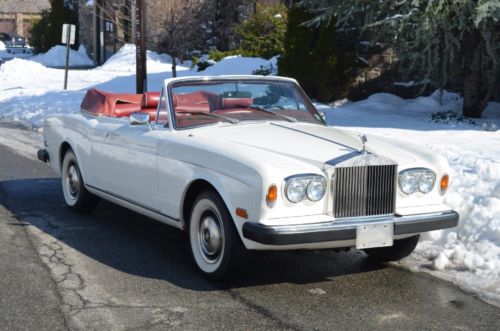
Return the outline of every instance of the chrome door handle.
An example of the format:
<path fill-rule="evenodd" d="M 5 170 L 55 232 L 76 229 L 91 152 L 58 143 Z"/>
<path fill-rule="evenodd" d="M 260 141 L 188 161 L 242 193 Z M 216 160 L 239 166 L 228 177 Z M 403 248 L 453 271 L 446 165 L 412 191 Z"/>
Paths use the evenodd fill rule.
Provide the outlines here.
<path fill-rule="evenodd" d="M 105 137 L 107 138 L 118 137 L 119 135 L 113 132 L 110 131 L 106 133 Z"/>

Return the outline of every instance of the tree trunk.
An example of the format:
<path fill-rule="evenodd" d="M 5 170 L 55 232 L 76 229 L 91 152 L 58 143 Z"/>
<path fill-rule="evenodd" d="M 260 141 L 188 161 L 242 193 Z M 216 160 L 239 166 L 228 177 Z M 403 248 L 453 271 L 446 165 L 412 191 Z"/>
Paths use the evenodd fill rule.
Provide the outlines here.
<path fill-rule="evenodd" d="M 475 118 L 480 118 L 483 109 L 481 107 L 481 53 L 483 49 L 481 43 L 478 43 L 477 40 L 466 46 L 467 52 L 464 57 L 465 61 L 464 89 L 463 96 L 464 97 L 463 104 L 463 116 Z M 474 38 L 474 34 L 470 36 Z"/>
<path fill-rule="evenodd" d="M 172 58 L 172 77 L 177 77 L 176 68 L 176 58 L 174 54 L 171 58 Z"/>
<path fill-rule="evenodd" d="M 471 71 L 464 79 L 464 92 L 463 111 L 463 115 L 467 117 L 480 118 L 482 113 L 481 104 L 480 88 L 481 84 L 481 77 L 479 68 L 471 70 Z"/>

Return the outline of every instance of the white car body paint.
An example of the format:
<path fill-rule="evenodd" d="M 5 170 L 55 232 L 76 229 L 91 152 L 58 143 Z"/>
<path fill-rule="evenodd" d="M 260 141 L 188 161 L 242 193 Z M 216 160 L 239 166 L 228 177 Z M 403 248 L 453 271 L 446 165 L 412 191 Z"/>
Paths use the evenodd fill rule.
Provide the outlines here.
<path fill-rule="evenodd" d="M 44 137 L 50 157 L 50 165 L 56 174 L 61 174 L 61 147 L 63 143 L 69 144 L 77 157 L 86 186 L 90 192 L 165 223 L 183 229 L 186 221 L 182 211 L 186 191 L 190 184 L 197 180 L 205 180 L 215 188 L 224 201 L 233 219 L 244 245 L 249 249 L 313 249 L 354 246 L 356 240 L 350 240 L 284 245 L 266 245 L 243 237 L 243 223 L 250 222 L 271 226 L 303 225 L 334 222 L 330 182 L 325 196 L 318 202 L 304 201 L 293 204 L 284 197 L 284 178 L 300 174 L 328 175 L 327 161 L 362 149 L 362 143 L 357 133 L 317 124 L 301 122 L 271 121 L 257 121 L 235 124 L 223 122 L 216 124 L 179 130 L 154 124 L 152 131 L 145 125 L 130 125 L 128 118 L 114 118 L 81 113 L 47 117 L 44 126 Z M 448 172 L 448 164 L 443 157 L 403 143 L 369 135 L 366 147 L 368 152 L 390 159 L 397 163 L 399 171 L 411 168 L 428 168 L 435 172 L 437 181 Z M 396 215 L 410 215 L 449 211 L 436 185 L 431 193 L 406 196 L 398 190 L 396 201 Z M 266 192 L 271 184 L 278 186 L 278 199 L 271 209 L 266 203 Z M 223 76 L 226 78 L 296 81 L 277 77 L 244 76 Z M 164 82 L 163 90 L 168 91 L 171 83 L 199 78 L 170 78 Z M 248 213 L 248 220 L 236 215 L 236 208 L 244 208 Z M 395 240 L 410 235 L 398 235 Z"/>

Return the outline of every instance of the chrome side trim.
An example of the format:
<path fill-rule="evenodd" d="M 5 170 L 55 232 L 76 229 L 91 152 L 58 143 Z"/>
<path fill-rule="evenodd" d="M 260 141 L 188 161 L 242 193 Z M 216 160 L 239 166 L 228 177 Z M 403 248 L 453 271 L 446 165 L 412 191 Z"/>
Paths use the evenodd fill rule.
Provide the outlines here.
<path fill-rule="evenodd" d="M 95 191 L 105 194 L 114 198 L 117 199 L 121 200 L 127 203 L 148 211 L 149 212 L 154 213 L 160 216 L 167 218 L 172 221 L 179 223 L 181 219 L 177 219 L 173 217 L 163 213 L 159 210 L 150 207 L 140 203 L 133 200 L 131 200 L 120 195 L 104 190 L 98 188 L 91 185 L 86 184 L 86 187 Z"/>

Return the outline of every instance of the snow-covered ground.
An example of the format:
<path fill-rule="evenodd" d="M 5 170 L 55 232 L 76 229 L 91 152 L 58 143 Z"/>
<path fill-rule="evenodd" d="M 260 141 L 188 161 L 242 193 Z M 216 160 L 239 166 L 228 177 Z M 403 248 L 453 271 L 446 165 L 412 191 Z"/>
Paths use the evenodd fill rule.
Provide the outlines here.
<path fill-rule="evenodd" d="M 30 62 L 31 61 L 37 62 L 47 67 L 65 67 L 66 55 L 67 50 L 65 46 L 60 45 L 56 45 L 46 52 L 47 53 L 38 54 L 30 58 Z M 70 49 L 69 60 L 69 67 L 84 67 L 93 66 L 93 61 L 89 58 L 83 45 L 81 45 L 77 51 Z"/>
<path fill-rule="evenodd" d="M 460 222 L 457 228 L 432 232 L 423 235 L 415 253 L 398 264 L 413 270 L 423 271 L 456 283 L 465 290 L 477 293 L 487 301 L 500 305 L 500 130 L 492 131 L 500 127 L 500 103 L 490 103 L 481 120 L 477 120 L 472 123 L 443 116 L 433 120 L 432 113 L 445 112 L 457 113 L 461 110 L 462 99 L 455 93 L 445 93 L 440 97 L 439 91 L 430 96 L 406 100 L 390 94 L 381 93 L 372 95 L 368 99 L 357 102 L 338 103 L 331 108 L 323 108 L 327 116 L 327 124 L 339 126 L 369 134 L 374 134 L 412 143 L 445 156 L 451 165 L 450 186 L 444 202 L 460 213 Z"/>
<path fill-rule="evenodd" d="M 362 132 L 406 141 L 446 156 L 451 166 L 451 185 L 445 202 L 461 214 L 460 225 L 455 229 L 434 232 L 424 235 L 414 254 L 397 265 L 414 270 L 423 271 L 451 281 L 491 302 L 500 306 L 500 129 L 500 103 L 490 103 L 482 119 L 474 122 L 457 120 L 454 115 L 460 110 L 462 100 L 458 95 L 451 93 L 440 95 L 438 91 L 431 96 L 407 100 L 389 94 L 375 94 L 365 100 L 357 102 L 339 102 L 331 106 L 318 105 L 321 111 L 325 111 L 328 124 Z M 37 62 L 20 59 L 9 60 L 0 67 L 0 119 L 17 122 L 29 128 L 40 128 L 46 115 L 79 111 L 79 105 L 87 89 L 93 87 L 116 92 L 135 92 L 135 48 L 128 44 L 102 66 L 91 70 L 70 71 L 69 76 L 68 90 L 62 90 L 64 71 L 59 69 L 50 69 Z M 276 65 L 274 58 L 270 61 L 254 58 L 230 57 L 199 73 L 182 64 L 177 67 L 179 76 L 230 74 L 250 74 L 261 66 Z M 171 65 L 169 56 L 148 52 L 148 90 L 158 90 L 163 80 L 171 76 Z M 0 132 L 0 144 L 11 144 L 17 134 L 14 129 L 2 130 Z M 18 138 L 22 145 L 12 147 L 21 149 L 24 154 L 32 152 L 26 142 L 28 138 Z"/>

